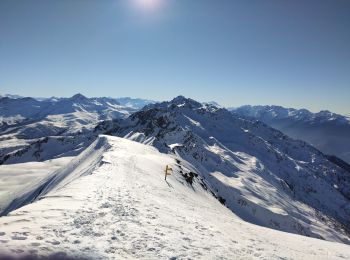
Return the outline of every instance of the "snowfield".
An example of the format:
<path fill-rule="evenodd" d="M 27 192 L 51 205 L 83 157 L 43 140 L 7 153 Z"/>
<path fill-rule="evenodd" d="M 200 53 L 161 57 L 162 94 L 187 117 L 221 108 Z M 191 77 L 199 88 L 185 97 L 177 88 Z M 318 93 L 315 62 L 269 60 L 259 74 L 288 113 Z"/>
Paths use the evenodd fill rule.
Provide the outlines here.
<path fill-rule="evenodd" d="M 26 202 L 35 201 L 12 212 L 8 215 L 0 218 L 0 252 L 4 254 L 31 254 L 43 256 L 59 253 L 77 257 L 90 257 L 96 259 L 133 259 L 137 258 L 150 259 L 324 259 L 350 259 L 350 246 L 278 231 L 250 224 L 242 220 L 219 202 L 205 187 L 205 183 L 198 175 L 190 181 L 184 177 L 183 172 L 198 172 L 195 167 L 175 154 L 163 154 L 153 147 L 117 137 L 100 136 L 90 147 L 66 166 L 56 171 L 50 179 L 44 178 L 41 182 L 41 189 L 34 185 L 26 188 L 27 194 L 21 198 Z M 167 164 L 171 165 L 175 172 L 164 181 L 164 169 Z"/>

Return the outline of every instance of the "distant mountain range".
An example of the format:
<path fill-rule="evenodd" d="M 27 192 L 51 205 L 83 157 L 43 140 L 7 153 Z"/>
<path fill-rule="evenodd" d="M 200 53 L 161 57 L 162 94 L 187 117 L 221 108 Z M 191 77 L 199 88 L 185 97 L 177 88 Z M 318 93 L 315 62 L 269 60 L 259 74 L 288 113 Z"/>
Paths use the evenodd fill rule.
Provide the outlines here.
<path fill-rule="evenodd" d="M 21 157 L 20 161 L 45 160 L 56 156 L 69 155 L 76 155 L 89 143 L 88 140 L 82 141 L 75 138 L 76 135 L 81 135 L 94 129 L 98 123 L 104 120 L 111 120 L 117 118 L 124 118 L 137 111 L 143 106 L 155 102 L 149 100 L 126 98 L 88 98 L 79 93 L 69 98 L 36 98 L 7 95 L 0 98 L 0 164 L 9 160 L 9 154 L 20 154 L 27 150 L 32 152 L 31 156 Z M 50 149 L 50 153 L 41 153 L 42 146 L 52 145 L 60 142 L 59 149 Z"/>
<path fill-rule="evenodd" d="M 305 109 L 300 109 L 286 108 L 279 106 L 250 106 L 248 105 L 230 110 L 236 115 L 255 119 L 263 122 L 270 126 L 279 130 L 291 137 L 305 141 L 311 144 L 326 154 L 330 155 L 334 155 L 350 163 L 350 121 L 349 117 L 330 112 L 331 111 L 322 111 L 318 113 L 313 113 Z"/>
<path fill-rule="evenodd" d="M 43 98 L 39 99 L 27 97 L 11 96 L 7 95 L 0 98 L 0 125 L 3 129 L 21 123 L 21 125 L 39 121 L 44 121 L 62 130 L 67 129 L 71 132 L 76 132 L 88 128 L 94 127 L 98 121 L 125 117 L 146 105 L 155 102 L 149 100 L 126 98 L 108 98 L 104 97 L 98 98 L 88 98 L 79 93 L 69 98 Z M 75 125 L 69 125 L 69 122 Z"/>

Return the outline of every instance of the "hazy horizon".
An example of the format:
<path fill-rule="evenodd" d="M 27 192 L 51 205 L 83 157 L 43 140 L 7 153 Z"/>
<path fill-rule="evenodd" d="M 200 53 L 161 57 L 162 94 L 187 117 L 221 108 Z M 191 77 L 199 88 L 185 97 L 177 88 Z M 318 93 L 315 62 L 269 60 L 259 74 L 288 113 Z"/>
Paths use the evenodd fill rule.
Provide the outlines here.
<path fill-rule="evenodd" d="M 341 0 L 329 1 L 257 1 L 206 0 L 200 1 L 166 0 L 46 1 L 42 0 L 24 1 L 2 0 L 0 4 L 0 88 L 2 93 L 41 97 L 60 96 L 68 97 L 78 93 L 88 96 L 136 97 L 161 101 L 181 95 L 200 101 L 215 101 L 226 107 L 235 107 L 243 105 L 277 105 L 296 108 L 305 108 L 315 112 L 326 110 L 342 114 L 350 114 L 350 2 Z"/>
<path fill-rule="evenodd" d="M 250 104 L 232 105 L 226 106 L 220 103 L 215 100 L 199 100 L 194 97 L 191 97 L 179 94 L 179 95 L 172 97 L 168 99 L 161 100 L 157 100 L 150 98 L 151 99 L 135 96 L 110 96 L 106 95 L 96 96 L 89 96 L 79 92 L 74 94 L 70 96 L 37 96 L 23 95 L 7 93 L 0 93 L 0 97 L 8 95 L 12 96 L 25 97 L 30 97 L 36 99 L 62 98 L 68 98 L 72 97 L 77 94 L 80 94 L 88 98 L 104 98 L 102 97 L 119 99 L 123 98 L 140 99 L 157 102 L 170 101 L 176 97 L 179 96 L 183 96 L 187 98 L 190 98 L 196 101 L 204 103 L 216 102 L 217 103 L 221 106 L 228 109 L 235 108 L 236 108 L 247 105 L 256 106 L 280 106 L 285 108 L 300 109 L 306 109 L 313 113 L 317 113 L 328 109 L 318 110 L 312 110 L 308 108 L 304 107 L 290 107 L 282 105 L 274 104 L 256 104 L 254 105 Z M 345 116 L 350 117 L 350 114 L 342 113 L 337 112 L 329 110 L 331 112 L 339 114 Z"/>

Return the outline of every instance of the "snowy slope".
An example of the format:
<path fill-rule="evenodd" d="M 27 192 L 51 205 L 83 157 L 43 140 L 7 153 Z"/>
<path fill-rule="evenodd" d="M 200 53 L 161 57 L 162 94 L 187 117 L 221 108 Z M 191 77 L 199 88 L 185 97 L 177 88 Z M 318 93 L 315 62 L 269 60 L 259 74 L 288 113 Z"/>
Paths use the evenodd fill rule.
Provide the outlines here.
<path fill-rule="evenodd" d="M 192 185 L 185 180 L 183 173 L 197 170 L 193 165 L 176 156 L 159 153 L 155 148 L 116 137 L 101 136 L 85 153 L 75 167 L 62 169 L 56 176 L 55 182 L 49 182 L 41 194 L 33 190 L 40 198 L 33 203 L 12 212 L 8 216 L 0 218 L 0 250 L 2 254 L 20 254 L 49 255 L 53 254 L 106 259 L 185 259 L 190 258 L 213 259 L 350 259 L 350 246 L 281 232 L 246 223 L 221 204 L 208 191 L 199 176 L 194 179 Z M 166 164 L 170 164 L 175 172 L 165 182 L 163 170 Z"/>
<path fill-rule="evenodd" d="M 350 118 L 346 116 L 341 115 L 327 111 L 322 111 L 318 113 L 312 113 L 305 109 L 300 109 L 286 108 L 278 106 L 243 106 L 232 110 L 233 113 L 241 116 L 254 118 L 263 122 L 279 130 L 292 137 L 303 140 L 310 143 L 323 152 L 327 154 L 334 155 L 350 163 Z"/>
<path fill-rule="evenodd" d="M 246 221 L 263 226 L 284 231 L 327 240 L 350 243 L 349 235 L 350 225 L 350 173 L 332 162 L 318 150 L 302 141 L 294 140 L 260 122 L 241 118 L 233 115 L 227 110 L 205 105 L 180 96 L 171 101 L 149 106 L 124 120 L 106 122 L 96 127 L 96 132 L 111 134 L 154 146 L 164 153 L 176 154 L 184 160 L 191 162 L 198 170 L 198 174 L 207 181 L 209 189 L 236 214 Z"/>

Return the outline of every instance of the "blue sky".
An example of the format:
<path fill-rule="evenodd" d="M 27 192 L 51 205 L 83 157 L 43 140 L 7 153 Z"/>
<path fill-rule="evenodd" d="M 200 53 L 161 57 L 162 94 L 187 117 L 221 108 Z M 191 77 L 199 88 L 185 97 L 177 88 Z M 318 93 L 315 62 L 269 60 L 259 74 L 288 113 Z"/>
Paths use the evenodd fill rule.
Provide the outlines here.
<path fill-rule="evenodd" d="M 245 104 L 273 104 L 299 108 L 303 107 L 316 111 L 325 109 L 350 115 L 350 0 L 289 0 L 101 0 L 30 0 L 0 0 L 0 92 L 32 96 L 70 96 L 78 92 L 88 96 L 129 96 L 160 100 L 168 100 L 180 94 L 202 101 L 214 100 L 226 106 L 237 106 Z"/>

